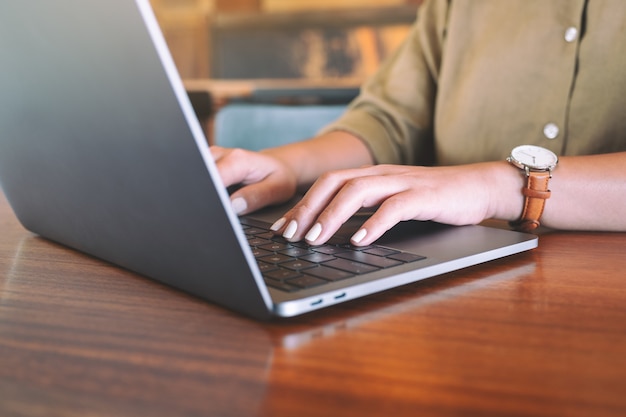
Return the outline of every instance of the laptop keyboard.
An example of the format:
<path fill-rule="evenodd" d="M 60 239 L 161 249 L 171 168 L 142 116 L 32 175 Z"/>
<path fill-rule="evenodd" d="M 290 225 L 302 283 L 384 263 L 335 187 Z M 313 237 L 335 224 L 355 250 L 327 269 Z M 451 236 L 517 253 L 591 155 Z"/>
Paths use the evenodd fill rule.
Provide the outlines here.
<path fill-rule="evenodd" d="M 304 242 L 289 242 L 279 236 L 274 235 L 270 230 L 251 223 L 247 219 L 242 219 L 242 227 L 267 285 L 280 290 L 290 292 L 325 284 L 386 268 L 423 260 L 424 256 L 395 250 L 381 246 L 373 245 L 362 247 L 352 246 L 343 239 L 335 238 L 320 246 L 311 246 Z"/>

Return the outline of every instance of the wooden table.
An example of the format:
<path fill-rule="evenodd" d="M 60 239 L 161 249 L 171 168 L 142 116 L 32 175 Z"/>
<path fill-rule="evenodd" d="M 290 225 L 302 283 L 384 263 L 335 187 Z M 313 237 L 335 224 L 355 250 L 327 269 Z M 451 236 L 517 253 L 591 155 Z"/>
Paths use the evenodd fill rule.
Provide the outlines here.
<path fill-rule="evenodd" d="M 258 323 L 30 234 L 19 225 L 4 198 L 0 193 L 0 416 L 467 416 L 626 416 L 626 234 L 596 233 L 553 233 L 542 235 L 538 249 L 300 317 L 272 323 Z"/>

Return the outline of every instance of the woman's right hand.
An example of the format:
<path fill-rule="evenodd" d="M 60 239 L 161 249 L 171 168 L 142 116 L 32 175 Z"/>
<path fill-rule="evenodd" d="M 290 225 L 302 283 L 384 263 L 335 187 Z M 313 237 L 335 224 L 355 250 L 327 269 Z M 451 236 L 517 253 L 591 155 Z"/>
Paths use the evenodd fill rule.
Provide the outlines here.
<path fill-rule="evenodd" d="M 286 202 L 295 195 L 297 186 L 297 177 L 289 165 L 278 158 L 266 153 L 249 151 L 236 148 L 225 148 L 217 146 L 212 146 L 211 151 L 225 187 L 242 186 L 230 196 L 234 211 L 239 215 L 246 214 L 270 205 Z"/>

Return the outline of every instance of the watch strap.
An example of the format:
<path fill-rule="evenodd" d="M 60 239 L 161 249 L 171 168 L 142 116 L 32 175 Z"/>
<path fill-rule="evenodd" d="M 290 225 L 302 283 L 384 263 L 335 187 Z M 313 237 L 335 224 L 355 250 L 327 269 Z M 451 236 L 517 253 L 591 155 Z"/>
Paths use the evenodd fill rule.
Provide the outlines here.
<path fill-rule="evenodd" d="M 529 171 L 527 177 L 526 186 L 522 188 L 522 193 L 524 197 L 524 204 L 521 216 L 519 220 L 510 223 L 512 227 L 520 231 L 529 232 L 538 228 L 540 224 L 539 221 L 543 213 L 546 201 L 550 196 L 551 192 L 548 188 L 548 184 L 551 174 L 549 171 Z"/>

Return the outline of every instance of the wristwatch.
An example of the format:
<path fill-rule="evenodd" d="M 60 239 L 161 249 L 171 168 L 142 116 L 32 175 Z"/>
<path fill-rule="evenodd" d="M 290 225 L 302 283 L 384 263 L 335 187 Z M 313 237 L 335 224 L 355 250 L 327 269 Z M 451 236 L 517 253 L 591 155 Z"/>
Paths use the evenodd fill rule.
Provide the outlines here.
<path fill-rule="evenodd" d="M 553 171 L 556 167 L 558 162 L 558 157 L 552 151 L 538 146 L 530 145 L 522 145 L 513 149 L 507 161 L 516 167 L 522 170 L 526 178 L 526 185 L 521 189 L 525 199 L 521 217 L 517 220 L 510 223 L 512 227 L 520 231 L 529 232 L 539 227 L 540 223 L 539 221 L 544 209 L 546 200 L 550 197 L 551 192 L 548 188 L 548 183 Z"/>

